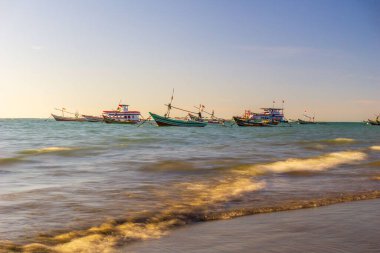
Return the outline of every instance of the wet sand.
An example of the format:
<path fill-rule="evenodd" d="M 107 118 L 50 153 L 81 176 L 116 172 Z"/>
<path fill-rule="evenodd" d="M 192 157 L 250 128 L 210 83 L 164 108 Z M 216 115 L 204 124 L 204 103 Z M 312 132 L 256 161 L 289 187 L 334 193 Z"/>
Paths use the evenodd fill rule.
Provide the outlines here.
<path fill-rule="evenodd" d="M 380 251 L 380 199 L 375 200 L 357 201 L 349 203 L 337 204 L 325 207 L 247 216 L 230 220 L 201 223 L 173 230 L 168 235 L 156 240 L 149 240 L 132 244 L 120 249 L 119 252 L 145 252 L 149 253 L 162 252 L 197 252 L 201 253 L 218 252 L 277 252 L 281 253 L 308 252 L 328 253 L 347 252 L 364 252 L 368 253 Z"/>

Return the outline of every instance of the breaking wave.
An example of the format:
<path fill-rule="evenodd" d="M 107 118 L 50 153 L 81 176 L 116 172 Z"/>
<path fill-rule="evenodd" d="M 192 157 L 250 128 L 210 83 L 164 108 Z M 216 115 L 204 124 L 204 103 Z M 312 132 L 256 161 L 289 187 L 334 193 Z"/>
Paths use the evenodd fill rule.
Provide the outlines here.
<path fill-rule="evenodd" d="M 316 157 L 300 159 L 301 158 L 291 158 L 284 161 L 280 161 L 266 164 L 240 166 L 237 170 L 238 171 L 243 174 L 256 175 L 267 173 L 285 173 L 289 172 L 312 171 L 321 171 L 333 168 L 340 165 L 345 164 L 355 163 L 363 160 L 367 158 L 367 156 L 365 153 L 357 151 L 343 151 L 339 152 L 335 152 Z"/>
<path fill-rule="evenodd" d="M 52 153 L 56 153 L 64 151 L 70 151 L 78 149 L 79 148 L 63 147 L 46 147 L 37 149 L 24 150 L 19 152 L 20 154 L 29 155 L 39 154 Z"/>
<path fill-rule="evenodd" d="M 371 199 L 380 198 L 380 191 L 371 191 L 367 192 L 340 194 L 336 196 L 316 199 L 306 200 L 291 201 L 271 206 L 244 208 L 230 210 L 226 211 L 210 210 L 206 208 L 200 209 L 195 208 L 191 209 L 181 209 L 175 208 L 147 216 L 143 216 L 128 220 L 115 220 L 104 223 L 102 225 L 83 230 L 73 231 L 52 236 L 42 236 L 36 239 L 37 242 L 24 245 L 18 245 L 8 241 L 0 242 L 0 252 L 40 252 L 61 253 L 76 252 L 80 253 L 101 252 L 114 252 L 119 247 L 134 241 L 139 240 L 158 238 L 166 234 L 172 228 L 196 222 L 229 219 L 248 215 L 311 208 L 346 202 Z M 232 195 L 241 194 L 241 191 L 232 192 Z M 196 185 L 196 190 L 201 190 L 204 186 L 198 187 Z M 247 187 L 249 191 L 253 189 Z M 217 197 L 216 201 L 220 201 Z"/>
<path fill-rule="evenodd" d="M 228 201 L 238 197 L 245 193 L 262 189 L 266 186 L 264 182 L 254 182 L 247 178 L 237 178 L 239 177 L 218 181 L 213 185 L 198 183 L 194 184 L 190 183 L 182 183 L 172 186 L 179 191 L 183 191 L 182 198 L 177 201 L 170 203 L 169 207 L 163 210 L 126 219 L 113 220 L 94 227 L 83 230 L 72 231 L 56 235 L 46 236 L 40 236 L 35 239 L 36 243 L 31 243 L 24 245 L 17 245 L 11 242 L 0 242 L 0 253 L 2 249 L 15 252 L 112 252 L 115 247 L 133 241 L 151 238 L 158 238 L 165 234 L 171 228 L 199 221 L 205 221 L 209 220 L 208 213 L 212 206 L 220 202 Z"/>
<path fill-rule="evenodd" d="M 380 146 L 371 146 L 370 148 L 371 150 L 380 151 Z"/>
<path fill-rule="evenodd" d="M 342 151 L 330 153 L 315 157 L 303 158 L 291 158 L 286 160 L 264 164 L 245 165 L 233 168 L 223 179 L 193 183 L 185 182 L 170 185 L 172 191 L 178 193 L 179 198 L 167 200 L 165 208 L 152 211 L 144 211 L 131 217 L 110 220 L 99 225 L 84 229 L 65 232 L 56 232 L 38 236 L 32 239 L 29 243 L 22 245 L 7 241 L 0 242 L 0 252 L 57 252 L 61 253 L 72 252 L 84 253 L 97 252 L 114 252 L 117 247 L 135 241 L 164 236 L 170 229 L 196 222 L 226 219 L 248 215 L 316 207 L 338 203 L 359 200 L 380 198 L 380 191 L 373 191 L 343 194 L 316 199 L 296 200 L 266 204 L 265 206 L 255 205 L 233 209 L 220 208 L 220 205 L 228 204 L 239 199 L 249 193 L 265 189 L 266 185 L 265 181 L 251 178 L 266 173 L 283 173 L 303 171 L 322 171 L 346 164 L 356 163 L 367 158 L 365 153 L 358 151 Z M 43 152 L 54 152 L 67 151 L 68 149 L 57 147 L 38 149 Z M 172 170 L 173 166 L 170 162 L 162 165 L 163 170 Z"/>
<path fill-rule="evenodd" d="M 356 142 L 356 140 L 351 138 L 335 138 L 333 139 L 318 140 L 308 141 L 300 141 L 299 143 L 303 145 L 308 149 L 320 150 L 324 149 L 330 145 L 339 145 L 350 144 Z"/>

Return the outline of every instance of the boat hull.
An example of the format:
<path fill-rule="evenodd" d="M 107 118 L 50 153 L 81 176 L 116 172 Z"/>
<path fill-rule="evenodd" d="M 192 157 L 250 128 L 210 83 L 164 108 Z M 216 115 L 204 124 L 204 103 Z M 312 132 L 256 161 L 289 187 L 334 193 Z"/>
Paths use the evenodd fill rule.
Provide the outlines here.
<path fill-rule="evenodd" d="M 256 122 L 252 120 L 239 118 L 240 117 L 233 117 L 233 118 L 238 126 L 245 127 L 269 127 L 279 124 L 272 124 L 261 122 Z"/>
<path fill-rule="evenodd" d="M 117 119 L 112 118 L 104 116 L 103 115 L 103 119 L 105 123 L 114 124 L 136 124 L 140 122 L 140 121 L 133 120 L 129 120 Z"/>
<path fill-rule="evenodd" d="M 298 118 L 298 123 L 301 124 L 316 124 L 316 122 L 312 121 L 307 121 L 299 119 Z"/>
<path fill-rule="evenodd" d="M 61 121 L 74 122 L 82 122 L 87 121 L 83 118 L 81 118 L 67 117 L 60 116 L 53 114 L 51 114 L 53 118 L 57 121 Z"/>
<path fill-rule="evenodd" d="M 159 126 L 167 126 L 186 127 L 204 127 L 208 124 L 207 123 L 190 120 L 186 121 L 187 120 L 183 120 L 168 118 L 164 117 L 150 112 L 150 114 L 157 124 Z"/>
<path fill-rule="evenodd" d="M 90 122 L 102 122 L 105 120 L 101 117 L 94 116 L 88 115 L 82 115 L 85 120 L 85 121 Z"/>
<path fill-rule="evenodd" d="M 380 126 L 380 121 L 374 120 L 368 120 L 368 123 L 372 125 L 376 125 Z"/>

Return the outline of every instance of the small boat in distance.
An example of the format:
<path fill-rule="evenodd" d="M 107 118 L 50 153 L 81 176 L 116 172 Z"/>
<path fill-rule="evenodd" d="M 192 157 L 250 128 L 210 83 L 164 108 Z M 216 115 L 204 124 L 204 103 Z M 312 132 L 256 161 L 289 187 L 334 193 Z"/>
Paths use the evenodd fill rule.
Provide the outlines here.
<path fill-rule="evenodd" d="M 140 115 L 141 115 L 139 111 L 129 111 L 128 109 L 129 105 L 123 104 L 119 104 L 116 110 L 107 111 L 103 111 L 103 118 L 104 122 L 108 123 L 127 124 L 136 124 L 140 122 Z"/>
<path fill-rule="evenodd" d="M 194 106 L 194 107 L 200 111 L 197 114 L 197 116 L 191 113 L 188 114 L 188 116 L 191 120 L 195 121 L 204 122 L 208 124 L 220 125 L 224 125 L 225 121 L 226 121 L 225 119 L 217 118 L 214 113 L 214 110 L 210 113 L 204 110 L 205 106 L 203 105 L 198 106 L 200 107 Z M 209 118 L 205 117 L 203 117 L 203 113 L 207 114 L 210 116 Z"/>
<path fill-rule="evenodd" d="M 380 120 L 379 119 L 380 115 L 378 115 L 375 120 L 368 119 L 368 123 L 371 125 L 380 125 Z"/>
<path fill-rule="evenodd" d="M 208 124 L 207 123 L 199 121 L 193 120 L 187 120 L 181 119 L 169 118 L 171 109 L 175 109 L 189 113 L 197 114 L 198 113 L 186 110 L 176 107 L 172 106 L 172 102 L 174 97 L 174 88 L 172 94 L 170 103 L 166 105 L 168 109 L 167 108 L 167 113 L 163 116 L 158 115 L 154 113 L 150 112 L 149 113 L 153 119 L 154 119 L 158 126 L 167 126 L 188 127 L 204 127 Z"/>
<path fill-rule="evenodd" d="M 82 115 L 82 117 L 86 120 L 84 121 L 91 122 L 101 122 L 105 121 L 103 119 L 103 117 L 98 116 L 86 115 Z"/>
<path fill-rule="evenodd" d="M 303 115 L 306 119 L 307 117 L 307 120 L 298 119 L 298 124 L 315 124 L 318 122 L 315 122 L 315 116 L 312 117 L 305 114 Z"/>
<path fill-rule="evenodd" d="M 63 121 L 78 122 L 82 122 L 86 121 L 85 118 L 81 117 L 80 116 L 78 112 L 74 113 L 69 112 L 64 108 L 58 109 L 56 108 L 54 109 L 62 112 L 62 116 L 57 115 L 53 114 L 50 115 L 57 121 Z M 65 113 L 70 114 L 75 116 L 73 117 L 68 117 L 63 114 Z"/>

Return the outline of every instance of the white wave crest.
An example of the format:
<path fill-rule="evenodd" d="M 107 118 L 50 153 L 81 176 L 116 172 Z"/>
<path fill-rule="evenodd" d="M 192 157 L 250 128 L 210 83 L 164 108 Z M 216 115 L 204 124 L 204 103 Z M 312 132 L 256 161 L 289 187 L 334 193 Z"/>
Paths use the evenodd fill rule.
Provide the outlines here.
<path fill-rule="evenodd" d="M 67 147 L 43 147 L 45 148 L 34 149 L 26 150 L 19 152 L 22 154 L 38 154 L 51 153 L 65 151 L 75 150 L 77 148 Z"/>
<path fill-rule="evenodd" d="M 371 150 L 380 151 L 380 146 L 371 146 L 370 148 Z"/>
<path fill-rule="evenodd" d="M 333 168 L 340 165 L 354 163 L 366 159 L 367 155 L 365 153 L 357 151 L 344 151 L 338 152 L 331 153 L 316 157 L 308 158 L 292 158 L 282 161 L 275 162 L 267 164 L 249 166 L 249 169 L 238 170 L 242 173 L 245 173 L 253 175 L 261 174 L 270 172 L 275 173 L 282 173 L 304 171 L 321 171 Z"/>
<path fill-rule="evenodd" d="M 338 142 L 353 142 L 356 140 L 349 138 L 336 138 L 334 139 L 333 140 L 333 141 Z"/>

